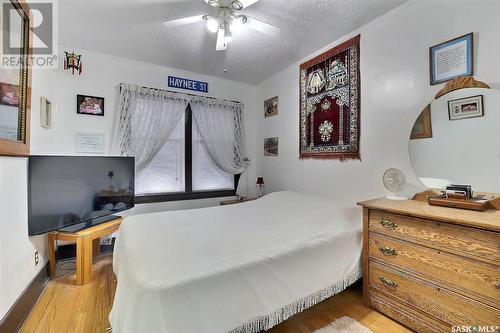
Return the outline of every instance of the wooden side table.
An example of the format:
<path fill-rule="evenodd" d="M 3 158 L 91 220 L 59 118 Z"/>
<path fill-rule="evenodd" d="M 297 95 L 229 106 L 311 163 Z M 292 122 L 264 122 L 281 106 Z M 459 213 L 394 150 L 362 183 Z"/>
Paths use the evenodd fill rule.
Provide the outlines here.
<path fill-rule="evenodd" d="M 93 257 L 100 254 L 100 238 L 110 234 L 119 229 L 122 219 L 123 218 L 118 218 L 74 233 L 57 231 L 48 233 L 48 247 L 51 279 L 55 277 L 55 271 L 56 263 L 54 242 L 57 240 L 76 242 L 76 285 L 80 286 L 90 283 L 92 280 L 92 269 Z"/>
<path fill-rule="evenodd" d="M 227 205 L 238 204 L 243 202 L 252 201 L 258 199 L 257 197 L 243 197 L 239 199 L 234 199 L 222 201 L 221 200 L 220 205 Z"/>

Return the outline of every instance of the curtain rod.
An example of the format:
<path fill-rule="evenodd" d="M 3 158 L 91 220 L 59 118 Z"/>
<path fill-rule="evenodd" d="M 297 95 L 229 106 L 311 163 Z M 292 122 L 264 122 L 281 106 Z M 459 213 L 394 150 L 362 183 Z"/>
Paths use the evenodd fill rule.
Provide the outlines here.
<path fill-rule="evenodd" d="M 200 97 L 217 100 L 219 98 L 208 96 L 199 95 L 188 93 L 175 91 L 166 89 L 154 88 L 144 86 L 140 86 L 141 88 L 148 89 L 159 90 L 177 94 L 182 94 L 195 97 Z M 244 104 L 242 102 L 233 100 L 226 99 L 222 99 L 228 101 L 235 103 L 242 104 Z M 122 85 L 125 83 L 120 83 L 119 86 L 121 92 Z"/>

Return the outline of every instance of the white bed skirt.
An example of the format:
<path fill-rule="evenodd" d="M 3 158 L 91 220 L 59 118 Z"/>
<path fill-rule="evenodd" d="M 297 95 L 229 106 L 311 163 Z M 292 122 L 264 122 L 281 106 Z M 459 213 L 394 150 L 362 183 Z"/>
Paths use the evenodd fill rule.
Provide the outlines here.
<path fill-rule="evenodd" d="M 184 211 L 176 211 L 133 216 L 124 220 L 115 247 L 114 268 L 118 281 L 110 322 L 114 333 L 133 332 L 198 333 L 245 332 L 252 333 L 271 328 L 291 316 L 341 291 L 361 276 L 360 264 L 362 243 L 361 210 L 353 204 L 291 192 L 279 192 L 255 201 L 237 205 Z"/>

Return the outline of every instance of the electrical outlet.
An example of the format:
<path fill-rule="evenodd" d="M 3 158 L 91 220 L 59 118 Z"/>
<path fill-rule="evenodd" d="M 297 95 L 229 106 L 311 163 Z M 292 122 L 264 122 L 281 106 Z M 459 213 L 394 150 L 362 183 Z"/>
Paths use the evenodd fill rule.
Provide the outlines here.
<path fill-rule="evenodd" d="M 38 251 L 36 251 L 34 257 L 35 266 L 38 265 L 39 261 L 39 255 Z"/>

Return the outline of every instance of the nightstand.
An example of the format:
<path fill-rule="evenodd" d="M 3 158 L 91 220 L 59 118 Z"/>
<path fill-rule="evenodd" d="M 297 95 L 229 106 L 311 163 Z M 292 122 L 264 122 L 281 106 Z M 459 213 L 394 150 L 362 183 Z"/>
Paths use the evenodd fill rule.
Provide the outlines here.
<path fill-rule="evenodd" d="M 220 205 L 227 205 L 238 204 L 243 202 L 252 201 L 258 199 L 257 197 L 242 197 L 238 199 L 234 199 L 222 201 L 221 200 Z"/>

